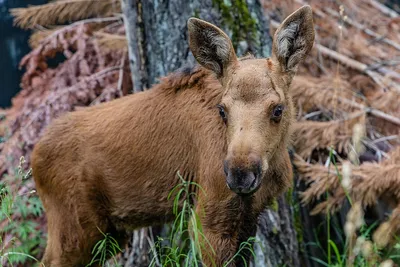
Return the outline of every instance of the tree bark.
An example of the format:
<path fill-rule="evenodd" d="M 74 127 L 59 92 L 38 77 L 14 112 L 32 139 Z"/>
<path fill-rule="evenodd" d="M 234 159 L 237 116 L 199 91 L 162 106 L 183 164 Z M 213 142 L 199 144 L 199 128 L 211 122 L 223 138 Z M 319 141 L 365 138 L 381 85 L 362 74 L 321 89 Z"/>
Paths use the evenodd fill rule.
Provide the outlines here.
<path fill-rule="evenodd" d="M 256 241 L 254 248 L 256 256 L 253 260 L 252 266 L 304 266 L 300 265 L 298 244 L 296 232 L 294 226 L 294 212 L 292 206 L 288 202 L 285 196 L 281 196 L 277 201 L 277 209 L 275 210 L 270 208 L 265 210 L 261 215 L 259 219 Z"/>
<path fill-rule="evenodd" d="M 142 5 L 141 0 L 121 0 L 121 4 L 126 32 L 127 39 L 129 44 L 128 48 L 129 56 L 129 60 L 133 84 L 133 92 L 139 92 L 143 90 L 148 87 L 148 80 L 146 66 L 146 60 L 144 48 L 145 40 L 143 32 L 142 17 Z"/>
<path fill-rule="evenodd" d="M 164 76 L 186 64 L 194 64 L 195 60 L 188 47 L 187 34 L 187 20 L 191 17 L 197 17 L 219 26 L 232 38 L 233 44 L 239 56 L 249 52 L 259 57 L 266 57 L 270 55 L 272 41 L 269 32 L 269 25 L 259 0 L 224 1 L 220 0 L 199 0 L 195 1 L 179 0 L 172 1 L 164 0 L 145 1 L 141 0 L 123 0 L 123 13 L 124 13 L 127 32 L 129 46 L 131 66 L 134 83 L 140 83 L 135 85 L 135 91 L 143 90 L 156 83 L 158 78 Z M 284 196 L 277 201 L 278 205 L 276 211 L 269 209 L 265 210 L 260 217 L 257 235 L 258 242 L 255 246 L 256 257 L 252 264 L 254 266 L 300 266 L 297 239 L 293 224 L 293 211 Z M 150 246 L 148 241 L 151 230 L 146 230 L 147 235 L 141 232 L 134 233 L 130 247 L 126 249 L 124 259 L 120 262 L 125 266 L 147 266 L 150 258 L 149 253 Z"/>
<path fill-rule="evenodd" d="M 229 1 L 215 0 L 185 1 L 187 0 L 161 1 L 121 0 L 130 3 L 123 6 L 124 15 L 129 23 L 126 27 L 129 32 L 127 34 L 130 48 L 136 56 L 132 58 L 134 63 L 133 70 L 144 68 L 146 71 L 136 73 L 132 75 L 147 76 L 138 78 L 138 80 L 146 80 L 148 76 L 147 88 L 155 83 L 158 78 L 166 75 L 187 63 L 194 63 L 195 61 L 189 49 L 187 39 L 187 20 L 191 17 L 198 17 L 216 25 L 220 27 L 231 36 L 239 36 L 234 44 L 239 55 L 249 52 L 259 56 L 266 56 L 270 55 L 271 41 L 269 34 L 269 26 L 263 13 L 262 8 L 258 0 L 241 0 L 246 8 L 248 16 L 232 14 L 236 11 L 244 12 L 242 7 L 237 7 L 233 4 L 229 5 Z M 134 38 L 135 33 L 142 33 L 142 38 Z M 229 14 L 225 14 L 229 8 L 233 10 Z M 254 35 L 245 31 L 246 30 L 254 31 Z M 254 25 L 253 27 L 245 26 L 240 26 L 246 24 Z M 136 11 L 128 10 L 127 10 L 136 8 Z M 221 13 L 221 8 L 225 10 Z"/>

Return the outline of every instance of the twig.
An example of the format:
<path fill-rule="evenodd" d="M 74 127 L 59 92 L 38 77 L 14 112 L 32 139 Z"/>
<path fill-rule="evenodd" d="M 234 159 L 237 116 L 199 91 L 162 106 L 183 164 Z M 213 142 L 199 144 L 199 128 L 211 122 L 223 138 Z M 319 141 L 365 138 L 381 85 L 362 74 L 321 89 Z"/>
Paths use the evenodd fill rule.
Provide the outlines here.
<path fill-rule="evenodd" d="M 395 11 L 382 4 L 375 0 L 370 0 L 370 4 L 381 12 L 386 15 L 388 15 L 393 18 L 395 18 L 399 16 Z"/>
<path fill-rule="evenodd" d="M 160 262 L 158 257 L 159 257 L 156 249 L 156 245 L 154 239 L 153 230 L 152 232 L 152 227 L 149 227 L 149 234 L 150 235 L 146 236 L 148 242 L 150 246 L 150 249 L 153 253 L 154 254 L 153 257 L 155 260 L 155 264 L 160 267 L 162 266 Z"/>
<path fill-rule="evenodd" d="M 344 55 L 330 49 L 319 44 L 315 44 L 316 49 L 322 54 L 326 56 L 336 60 L 342 64 L 346 66 L 359 71 L 366 74 L 371 78 L 380 86 L 383 88 L 389 87 L 382 81 L 384 80 L 382 76 L 376 72 L 371 70 L 370 70 L 369 66 L 365 64 L 350 58 Z M 393 87 L 396 91 L 400 92 L 400 87 L 396 84 L 392 82 L 388 86 Z"/>
<path fill-rule="evenodd" d="M 122 58 L 121 61 L 119 73 L 118 85 L 117 88 L 121 98 L 123 95 L 122 87 L 123 81 L 124 68 L 126 53 L 124 53 Z"/>
<path fill-rule="evenodd" d="M 122 40 L 126 41 L 126 37 L 122 35 L 116 34 L 111 34 L 106 32 L 100 31 L 99 31 L 95 33 L 96 36 L 106 38 L 113 39 Z"/>
<path fill-rule="evenodd" d="M 91 75 L 83 78 L 86 79 L 92 79 L 100 77 L 110 72 L 115 71 L 120 69 L 120 67 L 118 66 L 114 66 L 102 70 Z M 73 85 L 67 89 L 66 90 L 75 86 L 77 84 L 75 84 Z M 84 82 L 83 81 L 76 83 L 78 84 L 82 82 Z"/>
<path fill-rule="evenodd" d="M 400 118 L 395 117 L 385 113 L 379 110 L 373 108 L 369 108 L 369 110 L 367 110 L 367 113 L 369 113 L 374 116 L 377 117 L 381 118 L 398 125 L 400 126 Z"/>
<path fill-rule="evenodd" d="M 395 117 L 377 109 L 369 107 L 366 107 L 365 105 L 340 97 L 338 97 L 338 100 L 351 106 L 354 107 L 364 110 L 366 113 L 385 120 L 398 125 L 400 126 L 400 118 L 396 117 Z"/>
<path fill-rule="evenodd" d="M 386 136 L 373 140 L 371 143 L 375 144 L 380 142 L 393 140 L 400 139 L 400 136 L 398 135 L 392 135 L 390 136 Z"/>
<path fill-rule="evenodd" d="M 368 35 L 377 39 L 378 40 L 383 42 L 387 44 L 400 51 L 400 44 L 397 43 L 369 29 L 363 25 L 355 21 L 348 17 L 343 21 L 346 23 L 362 31 Z M 340 18 L 340 14 L 334 10 L 328 7 L 327 7 L 323 9 L 331 15 L 337 18 Z"/>
<path fill-rule="evenodd" d="M 316 49 L 322 54 L 326 56 L 338 61 L 344 65 L 353 69 L 357 70 L 361 72 L 366 72 L 368 69 L 368 65 L 365 64 L 350 58 L 344 55 L 330 49 L 320 44 L 315 44 Z"/>
<path fill-rule="evenodd" d="M 312 117 L 317 116 L 323 113 L 321 112 L 323 111 L 315 111 L 310 113 L 309 113 L 303 116 L 303 119 L 306 120 L 307 120 Z"/>

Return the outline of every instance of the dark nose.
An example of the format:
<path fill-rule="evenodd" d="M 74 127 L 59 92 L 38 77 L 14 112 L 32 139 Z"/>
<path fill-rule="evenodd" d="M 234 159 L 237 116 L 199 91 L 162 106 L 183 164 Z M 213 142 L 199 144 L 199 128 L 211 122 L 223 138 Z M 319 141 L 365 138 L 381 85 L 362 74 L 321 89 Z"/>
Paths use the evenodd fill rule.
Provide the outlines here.
<path fill-rule="evenodd" d="M 227 185 L 232 191 L 240 195 L 246 195 L 254 193 L 259 187 L 261 182 L 261 177 L 262 167 L 260 161 L 257 162 L 247 167 L 243 167 L 233 166 L 235 164 L 230 164 L 229 160 L 225 160 L 224 165 L 224 170 L 226 175 L 226 179 Z"/>

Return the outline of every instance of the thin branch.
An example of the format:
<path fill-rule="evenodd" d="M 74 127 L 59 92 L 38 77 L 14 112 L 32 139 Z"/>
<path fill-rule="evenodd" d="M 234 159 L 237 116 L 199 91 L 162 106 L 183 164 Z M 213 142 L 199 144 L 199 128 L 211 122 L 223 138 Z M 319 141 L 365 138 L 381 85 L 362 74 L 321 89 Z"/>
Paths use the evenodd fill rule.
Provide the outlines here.
<path fill-rule="evenodd" d="M 367 113 L 369 113 L 374 116 L 385 120 L 398 125 L 400 126 L 400 118 L 395 117 L 385 113 L 379 110 L 371 108 L 369 108 L 369 111 L 367 108 Z"/>
<path fill-rule="evenodd" d="M 397 43 L 369 29 L 363 25 L 347 17 L 344 21 L 346 23 L 362 31 L 368 35 L 377 39 L 391 46 L 399 51 L 400 51 L 400 44 Z M 340 14 L 334 10 L 328 7 L 327 7 L 323 9 L 328 13 L 336 18 L 340 18 Z"/>
<path fill-rule="evenodd" d="M 393 135 L 389 136 L 386 136 L 373 140 L 372 143 L 375 144 L 380 142 L 393 140 L 400 139 L 400 136 L 398 135 Z"/>
<path fill-rule="evenodd" d="M 338 97 L 338 100 L 349 105 L 360 109 L 365 110 L 366 113 L 385 120 L 400 126 L 400 118 L 396 117 L 395 117 L 377 109 L 372 108 L 370 107 L 366 107 L 366 106 L 350 100 L 344 98 Z"/>
<path fill-rule="evenodd" d="M 399 16 L 395 11 L 386 6 L 375 0 L 370 0 L 370 4 L 384 14 L 390 16 L 391 18 L 395 18 Z"/>
<path fill-rule="evenodd" d="M 121 61 L 119 73 L 118 85 L 117 88 L 120 95 L 121 98 L 123 95 L 122 87 L 123 83 L 124 66 L 125 62 L 126 53 L 124 53 Z"/>
<path fill-rule="evenodd" d="M 369 66 L 365 64 L 350 58 L 344 55 L 330 49 L 319 44 L 315 44 L 316 49 L 322 54 L 335 60 L 336 60 L 341 63 L 341 64 L 364 73 L 374 80 L 377 84 L 383 88 L 387 88 L 387 85 L 383 82 L 384 78 L 381 75 L 374 71 L 370 70 Z M 390 86 L 394 88 L 396 91 L 400 92 L 400 88 L 397 84 L 391 83 Z"/>
<path fill-rule="evenodd" d="M 115 71 L 120 69 L 120 66 L 115 66 L 111 67 L 104 69 L 89 76 L 84 78 L 85 79 L 94 79 L 102 76 L 110 72 Z M 75 85 L 72 86 L 68 88 L 71 88 L 75 86 Z"/>

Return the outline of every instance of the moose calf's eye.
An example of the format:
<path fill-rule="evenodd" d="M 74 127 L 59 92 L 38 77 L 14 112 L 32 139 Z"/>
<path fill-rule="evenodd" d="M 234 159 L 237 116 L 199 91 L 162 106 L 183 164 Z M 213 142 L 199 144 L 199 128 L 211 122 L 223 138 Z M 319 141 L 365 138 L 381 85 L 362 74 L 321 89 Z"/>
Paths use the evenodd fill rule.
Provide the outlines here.
<path fill-rule="evenodd" d="M 281 118 L 284 108 L 283 105 L 277 105 L 274 109 L 272 114 L 272 118 L 274 121 L 279 122 Z"/>
<path fill-rule="evenodd" d="M 218 110 L 219 108 L 219 113 L 225 124 L 227 121 L 227 115 L 225 111 L 223 106 L 221 105 L 217 105 Z"/>

